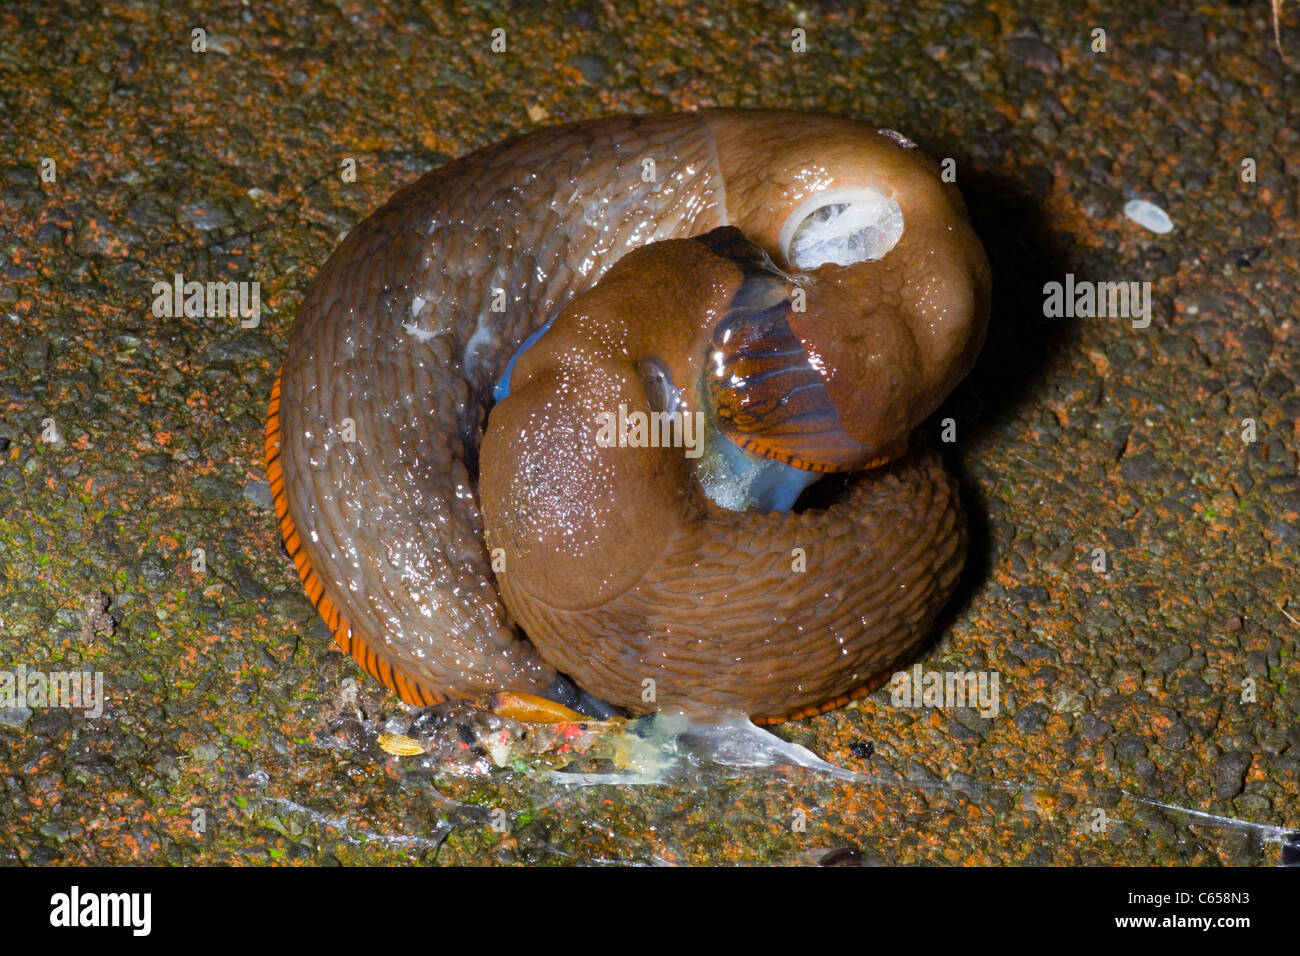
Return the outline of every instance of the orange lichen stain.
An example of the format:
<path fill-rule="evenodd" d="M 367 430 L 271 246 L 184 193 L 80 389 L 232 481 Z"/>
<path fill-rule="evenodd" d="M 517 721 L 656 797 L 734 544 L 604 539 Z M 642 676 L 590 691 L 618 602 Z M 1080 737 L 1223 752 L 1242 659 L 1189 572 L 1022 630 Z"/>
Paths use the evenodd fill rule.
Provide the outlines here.
<path fill-rule="evenodd" d="M 1129 694 L 1134 693 L 1140 689 L 1140 683 L 1136 673 L 1125 671 L 1120 674 L 1116 684 L 1116 690 L 1121 694 Z"/>
<path fill-rule="evenodd" d="M 1109 358 L 1101 350 L 1094 348 L 1085 348 L 1084 353 L 1091 362 L 1099 375 L 1105 376 L 1110 373 L 1110 365 Z"/>

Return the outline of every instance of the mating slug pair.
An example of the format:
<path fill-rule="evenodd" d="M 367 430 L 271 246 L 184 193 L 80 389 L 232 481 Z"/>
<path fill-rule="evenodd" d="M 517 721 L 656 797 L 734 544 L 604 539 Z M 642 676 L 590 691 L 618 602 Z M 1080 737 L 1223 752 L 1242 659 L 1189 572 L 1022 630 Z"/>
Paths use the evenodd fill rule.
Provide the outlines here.
<path fill-rule="evenodd" d="M 621 117 L 548 129 L 481 150 L 425 175 L 354 229 L 325 264 L 300 308 L 272 398 L 266 452 L 283 538 L 309 593 L 344 649 L 411 704 L 512 692 L 577 703 L 573 686 L 619 707 L 742 712 L 760 720 L 805 715 L 838 703 L 922 641 L 951 593 L 964 558 L 965 524 L 954 486 L 934 453 L 909 445 L 909 435 L 970 369 L 984 337 L 989 308 L 989 266 L 957 191 L 908 140 L 848 120 L 780 111 L 714 110 L 691 114 Z M 611 442 L 599 425 L 621 410 L 698 442 Z M 810 483 L 840 474 L 815 507 L 795 504 Z"/>

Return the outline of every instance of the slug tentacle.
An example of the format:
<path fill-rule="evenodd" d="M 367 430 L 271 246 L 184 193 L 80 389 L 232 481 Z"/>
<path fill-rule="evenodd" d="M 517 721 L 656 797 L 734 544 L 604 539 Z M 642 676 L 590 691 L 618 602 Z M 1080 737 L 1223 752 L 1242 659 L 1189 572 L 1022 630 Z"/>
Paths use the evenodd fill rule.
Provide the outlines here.
<path fill-rule="evenodd" d="M 326 263 L 299 309 L 267 423 L 268 466 L 283 534 L 306 588 L 343 648 L 410 703 L 507 691 L 557 696 L 562 672 L 586 692 L 634 709 L 669 706 L 777 717 L 841 698 L 921 640 L 950 592 L 964 556 L 964 523 L 951 480 L 931 453 L 906 450 L 909 434 L 972 365 L 987 323 L 989 269 L 956 192 L 918 151 L 854 122 L 775 111 L 717 110 L 694 114 L 615 118 L 548 129 L 485 149 L 425 175 L 352 230 Z M 827 509 L 785 510 L 820 472 L 869 467 L 893 459 L 886 468 L 851 475 L 846 492 Z M 620 434 L 628 418 L 663 424 L 670 441 L 629 448 L 599 439 L 611 415 Z"/>

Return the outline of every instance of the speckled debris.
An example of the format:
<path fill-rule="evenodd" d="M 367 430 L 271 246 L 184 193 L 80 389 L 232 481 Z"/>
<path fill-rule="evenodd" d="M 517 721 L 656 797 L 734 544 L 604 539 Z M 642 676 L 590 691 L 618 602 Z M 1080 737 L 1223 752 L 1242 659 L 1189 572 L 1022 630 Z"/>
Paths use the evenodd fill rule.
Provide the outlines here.
<path fill-rule="evenodd" d="M 1284 8 L 1277 54 L 1268 3 L 887 2 L 470 4 L 467 13 L 344 0 L 308 5 L 221 5 L 205 10 L 134 1 L 5 6 L 0 16 L 0 673 L 102 673 L 108 697 L 102 712 L 0 701 L 0 862 L 354 863 L 1277 863 L 1284 831 L 1299 827 L 1300 499 L 1295 278 L 1300 271 L 1294 108 L 1300 13 Z M 933 418 L 958 427 L 948 455 L 970 509 L 974 550 L 962 589 L 920 661 L 924 671 L 998 674 L 999 710 L 895 706 L 886 686 L 852 706 L 777 731 L 858 776 L 848 781 L 813 770 L 703 768 L 650 785 L 560 783 L 522 758 L 498 767 L 469 728 L 461 762 L 386 753 L 377 740 L 430 718 L 409 714 L 330 644 L 277 541 L 261 453 L 265 406 L 297 303 L 339 237 L 402 184 L 453 156 L 540 122 L 719 104 L 791 107 L 865 117 L 951 159 L 996 273 L 993 325 L 977 370 Z M 154 315 L 154 285 L 176 277 L 260 283 L 260 322 Z M 1149 283 L 1151 316 L 1044 315 L 1044 285 L 1073 281 Z M 1157 235 L 1124 218 L 1130 199 L 1157 203 L 1177 226 Z M 492 29 L 505 30 L 506 52 L 491 52 Z M 807 52 L 792 52 L 792 30 L 805 30 Z M 339 177 L 344 159 L 356 160 L 356 182 Z"/>

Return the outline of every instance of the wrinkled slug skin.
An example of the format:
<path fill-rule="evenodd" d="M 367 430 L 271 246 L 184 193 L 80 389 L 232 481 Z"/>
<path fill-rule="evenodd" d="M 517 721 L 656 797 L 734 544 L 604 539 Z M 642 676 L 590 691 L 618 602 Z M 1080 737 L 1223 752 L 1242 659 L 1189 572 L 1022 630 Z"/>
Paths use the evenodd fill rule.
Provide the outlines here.
<path fill-rule="evenodd" d="M 495 575 L 506 606 L 547 660 L 600 698 L 636 710 L 646 709 L 648 688 L 655 706 L 775 717 L 803 712 L 847 695 L 923 640 L 955 584 L 964 559 L 965 524 L 954 486 L 937 456 L 917 449 L 885 469 L 855 474 L 844 499 L 823 510 L 762 513 L 726 511 L 709 502 L 689 479 L 682 449 L 601 447 L 596 440 L 598 414 L 625 404 L 629 412 L 651 410 L 636 363 L 646 355 L 670 355 L 674 381 L 697 381 L 710 327 L 740 283 L 739 271 L 694 242 L 678 240 L 631 252 L 592 291 L 579 296 L 513 370 L 510 395 L 492 410 L 482 448 L 480 492 L 488 544 L 505 554 L 504 572 Z M 698 407 L 699 389 L 688 386 L 683 397 L 688 409 Z"/>
<path fill-rule="evenodd" d="M 280 379 L 278 444 L 284 499 L 299 544 L 341 626 L 335 628 L 337 640 L 390 686 L 389 667 L 417 687 L 396 687 L 412 703 L 449 693 L 468 698 L 499 688 L 538 692 L 555 680 L 554 672 L 510 626 L 491 579 L 472 470 L 495 378 L 520 342 L 573 294 L 589 287 L 627 250 L 658 239 L 706 231 L 721 224 L 723 200 L 713 145 L 697 115 L 613 119 L 545 130 L 479 151 L 433 171 L 400 192 L 352 231 L 325 264 L 297 313 Z M 654 159 L 658 182 L 643 182 L 643 158 Z M 493 289 L 504 289 L 506 310 L 491 312 Z M 346 418 L 355 422 L 355 442 L 341 440 Z"/>
<path fill-rule="evenodd" d="M 654 706 L 775 717 L 811 712 L 841 699 L 915 648 L 924 638 L 955 587 L 965 556 L 965 519 L 954 486 L 936 455 L 912 452 L 880 473 L 855 477 L 849 497 L 825 511 L 760 515 L 716 509 L 695 497 L 683 506 L 666 549 L 635 585 L 597 607 L 575 610 L 554 607 L 548 595 L 529 593 L 523 576 L 508 571 L 499 578 L 507 602 L 544 656 L 592 694 L 634 710 L 653 709 L 645 702 L 646 678 L 654 680 Z M 795 547 L 805 551 L 807 572 L 795 573 Z"/>
<path fill-rule="evenodd" d="M 783 265 L 778 233 L 794 207 L 851 167 L 883 163 L 903 187 L 932 174 L 918 151 L 897 147 L 860 124 L 785 112 L 722 111 L 615 118 L 544 130 L 479 151 L 423 176 L 351 231 L 322 268 L 294 323 L 268 426 L 268 461 L 287 548 L 340 645 L 412 704 L 507 689 L 540 693 L 564 671 L 588 692 L 633 709 L 736 710 L 759 717 L 803 712 L 848 693 L 921 642 L 950 594 L 964 558 L 965 524 L 953 483 L 934 454 L 914 449 L 884 468 L 852 476 L 848 493 L 826 510 L 764 514 L 723 512 L 683 481 L 680 459 L 658 461 L 656 479 L 630 473 L 619 479 L 641 496 L 607 515 L 611 534 L 624 519 L 629 543 L 606 546 L 604 556 L 629 554 L 640 574 L 601 568 L 598 604 L 584 606 L 583 582 L 549 593 L 514 567 L 530 544 L 494 530 L 511 520 L 499 512 L 487 530 L 479 506 L 478 457 L 494 384 L 521 340 L 599 281 L 632 248 L 735 224 Z M 888 385 L 848 381 L 848 370 L 830 369 L 826 384 L 856 440 L 894 452 L 972 364 L 987 321 L 987 265 L 973 235 L 925 254 L 925 224 L 908 220 L 900 260 L 927 256 L 966 279 L 933 285 L 909 329 L 906 368 L 883 367 Z M 795 331 L 811 349 L 856 340 L 840 316 Z M 826 266 L 813 273 L 834 302 L 862 297 L 847 269 Z M 906 214 L 937 204 L 969 231 L 956 189 L 930 187 Z M 484 481 L 497 483 L 494 501 L 505 512 L 519 493 L 484 461 Z M 507 571 L 493 578 L 485 537 L 505 549 Z M 878 283 L 901 281 L 869 262 L 857 274 Z M 791 572 L 795 548 L 805 551 L 807 572 Z M 643 700 L 645 678 L 656 681 L 655 704 Z M 947 319 L 964 309 L 976 317 L 964 327 Z M 504 290 L 504 311 L 493 311 L 494 290 Z M 905 335 L 891 325 L 880 342 Z M 810 155 L 827 168 L 809 173 Z"/>

